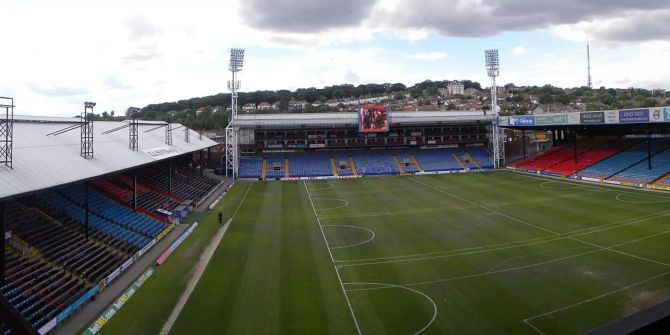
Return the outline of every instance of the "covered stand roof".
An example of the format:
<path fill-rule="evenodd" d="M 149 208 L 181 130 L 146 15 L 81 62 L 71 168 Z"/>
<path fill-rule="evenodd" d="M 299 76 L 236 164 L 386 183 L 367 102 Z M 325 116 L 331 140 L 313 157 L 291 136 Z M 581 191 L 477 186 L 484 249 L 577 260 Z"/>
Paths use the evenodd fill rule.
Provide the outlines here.
<path fill-rule="evenodd" d="M 190 130 L 190 143 L 185 142 L 185 126 L 172 131 L 172 146 L 165 145 L 165 128 L 158 129 L 151 132 L 146 131 L 166 123 L 151 121 L 139 121 L 139 151 L 129 150 L 129 132 L 128 127 L 108 134 L 101 133 L 129 124 L 128 122 L 104 121 L 94 121 L 94 159 L 86 159 L 80 156 L 80 129 L 75 129 L 53 137 L 46 135 L 65 128 L 79 122 L 79 118 L 33 117 L 15 116 L 14 128 L 13 169 L 0 164 L 0 199 L 11 197 L 113 173 L 164 160 L 168 158 L 204 149 L 218 144 L 205 136 L 201 140 L 195 131 Z M 172 128 L 177 128 L 181 124 L 173 123 Z"/>
<path fill-rule="evenodd" d="M 358 122 L 357 113 L 283 113 L 281 114 L 256 114 L 238 115 L 234 123 L 236 127 L 243 129 L 264 128 L 268 129 L 299 128 L 329 128 L 358 127 Z M 405 125 L 429 125 L 455 123 L 492 122 L 496 120 L 495 116 L 490 114 L 486 115 L 483 111 L 420 111 L 416 112 L 389 112 L 390 127 Z"/>

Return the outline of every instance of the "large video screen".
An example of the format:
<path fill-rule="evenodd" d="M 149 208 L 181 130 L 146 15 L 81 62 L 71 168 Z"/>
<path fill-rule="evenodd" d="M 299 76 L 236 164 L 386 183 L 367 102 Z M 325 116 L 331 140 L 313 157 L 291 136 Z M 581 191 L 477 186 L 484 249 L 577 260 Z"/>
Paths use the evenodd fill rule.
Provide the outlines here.
<path fill-rule="evenodd" d="M 364 133 L 377 132 L 389 132 L 388 112 L 385 106 L 364 106 L 360 108 L 359 115 L 359 131 Z"/>

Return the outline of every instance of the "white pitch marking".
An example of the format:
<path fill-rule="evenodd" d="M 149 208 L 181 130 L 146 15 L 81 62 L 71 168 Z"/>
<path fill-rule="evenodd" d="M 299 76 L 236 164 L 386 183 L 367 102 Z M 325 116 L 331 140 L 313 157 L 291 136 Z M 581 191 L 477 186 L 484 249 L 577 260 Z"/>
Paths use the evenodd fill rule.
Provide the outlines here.
<path fill-rule="evenodd" d="M 625 286 L 613 291 L 607 292 L 598 296 L 585 300 L 560 308 L 541 314 L 528 318 L 522 320 L 541 334 L 544 334 L 529 322 L 534 319 L 535 319 L 556 313 L 565 310 L 608 296 L 643 284 L 667 275 L 670 274 L 670 270 L 666 272 L 662 273 L 638 282 Z"/>
<path fill-rule="evenodd" d="M 595 249 L 582 253 L 563 257 L 546 261 L 515 267 L 494 271 L 461 276 L 428 281 L 399 284 L 395 284 L 402 286 L 413 286 L 448 282 L 458 280 L 467 279 L 502 273 L 524 269 L 558 262 L 579 257 L 601 251 L 605 251 L 608 249 L 600 247 L 602 249 Z M 668 234 L 670 233 L 670 230 L 650 235 L 645 237 L 619 243 L 615 245 L 606 248 L 615 248 L 621 246 L 635 243 Z M 358 291 L 369 290 L 384 289 L 382 286 L 373 288 L 349 290 L 350 291 Z"/>
<path fill-rule="evenodd" d="M 540 188 L 554 190 L 569 190 L 577 188 L 583 188 L 594 187 L 590 185 L 584 185 L 572 183 L 563 183 L 564 184 L 568 185 L 570 187 L 555 187 L 547 186 L 547 184 L 559 183 L 563 182 L 555 181 L 545 181 L 540 184 Z"/>
<path fill-rule="evenodd" d="M 650 204 L 661 203 L 670 202 L 670 198 L 666 196 L 657 195 L 651 194 L 646 194 L 630 192 L 622 192 L 615 197 L 616 200 L 621 202 L 637 204 Z M 652 196 L 660 198 L 665 198 L 665 200 L 657 201 L 635 201 L 622 199 L 621 197 L 626 195 L 627 194 L 633 194 L 641 196 Z"/>
<path fill-rule="evenodd" d="M 347 293 L 342 282 L 339 272 L 338 266 L 334 264 L 334 268 L 343 293 L 348 306 L 356 328 L 359 335 L 362 335 L 362 333 Z M 329 245 L 319 218 L 312 199 L 311 194 L 307 186 L 306 182 L 303 181 L 304 186 L 309 198 L 312 209 L 322 234 L 322 237 L 324 241 L 332 262 L 334 263 L 334 259 Z"/>
<path fill-rule="evenodd" d="M 495 251 L 499 250 L 498 247 L 507 246 L 522 247 L 528 245 L 537 244 L 532 241 L 543 240 L 539 242 L 544 243 L 567 238 L 571 236 L 581 236 L 608 230 L 643 222 L 669 215 L 670 211 L 662 211 L 636 217 L 596 226 L 579 229 L 565 233 L 562 238 L 554 238 L 548 239 L 551 235 L 529 239 L 505 243 L 493 244 L 482 246 L 424 253 L 395 256 L 336 261 L 341 263 L 348 262 L 375 261 L 382 260 L 393 260 L 401 258 L 409 258 L 422 256 L 446 254 L 445 257 L 453 255 L 463 255 L 469 253 L 461 253 L 451 254 L 453 253 L 481 249 L 485 249 L 481 252 Z M 417 258 L 414 260 L 421 260 L 425 258 Z"/>
<path fill-rule="evenodd" d="M 408 178 L 426 186 L 451 197 L 456 198 L 473 205 L 487 210 L 510 219 L 531 227 L 545 231 L 551 233 L 555 235 L 559 235 L 561 234 L 552 230 L 535 225 L 500 212 L 474 202 L 453 194 L 441 189 L 425 183 L 412 177 Z"/>
<path fill-rule="evenodd" d="M 424 293 L 414 289 L 398 285 L 389 284 L 383 283 L 356 282 L 351 282 L 349 283 L 345 283 L 345 285 L 380 285 L 389 288 L 398 288 L 408 290 L 412 292 L 420 295 L 429 300 L 433 307 L 433 315 L 430 321 L 423 328 L 412 334 L 416 335 L 421 333 L 427 329 L 435 320 L 438 312 L 437 306 L 434 300 L 430 297 Z"/>
<path fill-rule="evenodd" d="M 344 204 L 342 205 L 337 206 L 333 207 L 323 208 L 315 209 L 318 211 L 325 211 L 329 210 L 340 209 L 349 206 L 349 202 L 346 200 L 334 198 L 323 198 L 317 197 L 311 198 L 311 195 L 310 197 L 311 200 L 317 200 L 334 201 L 338 201 Z"/>
<path fill-rule="evenodd" d="M 358 243 L 347 245 L 342 246 L 330 247 L 330 249 L 338 249 L 352 247 L 364 244 L 371 241 L 375 238 L 375 232 L 371 230 L 363 227 L 347 225 L 320 225 L 323 227 L 341 227 L 356 228 L 361 229 L 367 231 L 371 233 L 371 237 L 364 241 Z"/>
<path fill-rule="evenodd" d="M 328 181 L 324 182 L 321 182 L 328 185 L 329 186 L 325 187 L 314 188 L 310 186 L 309 189 L 311 191 L 325 190 L 334 188 L 335 186 L 335 185 Z M 310 183 L 310 185 L 315 184 L 317 183 Z"/>

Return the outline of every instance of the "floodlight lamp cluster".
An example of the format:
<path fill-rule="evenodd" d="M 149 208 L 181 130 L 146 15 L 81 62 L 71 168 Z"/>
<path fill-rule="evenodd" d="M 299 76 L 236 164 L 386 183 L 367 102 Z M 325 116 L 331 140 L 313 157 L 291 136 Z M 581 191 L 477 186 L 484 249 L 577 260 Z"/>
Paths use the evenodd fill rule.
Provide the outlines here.
<path fill-rule="evenodd" d="M 138 115 L 140 111 L 140 108 L 134 107 L 129 107 L 127 111 L 128 116 L 132 116 L 131 117 Z"/>
<path fill-rule="evenodd" d="M 231 51 L 230 61 L 229 68 L 230 71 L 235 72 L 241 71 L 243 67 L 244 53 L 244 49 L 240 49 L 234 48 Z"/>
<path fill-rule="evenodd" d="M 95 102 L 84 102 L 85 108 L 93 108 L 96 104 Z"/>
<path fill-rule="evenodd" d="M 498 50 L 496 49 L 491 49 L 489 50 L 485 50 L 485 59 L 488 77 L 495 77 L 499 75 L 499 63 Z"/>

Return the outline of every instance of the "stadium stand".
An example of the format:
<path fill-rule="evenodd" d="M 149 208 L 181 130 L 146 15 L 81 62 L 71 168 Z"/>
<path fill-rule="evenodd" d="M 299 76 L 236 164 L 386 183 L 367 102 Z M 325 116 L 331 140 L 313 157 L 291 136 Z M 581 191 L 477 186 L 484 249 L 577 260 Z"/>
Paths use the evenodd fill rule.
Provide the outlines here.
<path fill-rule="evenodd" d="M 636 164 L 609 178 L 611 180 L 622 182 L 626 182 L 644 184 L 649 184 L 667 174 L 670 170 L 670 151 L 667 150 L 667 142 L 665 144 L 666 148 L 652 156 L 651 161 L 652 168 L 650 170 L 648 166 L 648 161 L 644 159 Z"/>
<path fill-rule="evenodd" d="M 290 168 L 289 173 L 290 177 L 303 177 L 326 176 L 332 176 L 332 169 L 330 165 L 329 157 L 325 156 L 296 156 L 294 157 L 289 157 L 289 166 Z"/>
<path fill-rule="evenodd" d="M 481 168 L 486 169 L 491 169 L 494 167 L 493 162 L 492 162 L 490 153 L 485 149 L 474 149 L 472 150 L 468 150 L 468 152 L 472 158 L 476 161 Z"/>
<path fill-rule="evenodd" d="M 245 156 L 240 158 L 239 173 L 239 178 L 261 178 L 261 171 L 263 160 L 262 158 L 253 156 L 253 157 Z"/>
<path fill-rule="evenodd" d="M 413 154 L 424 171 L 453 171 L 462 170 L 462 168 L 458 162 L 454 158 L 451 151 L 424 151 Z"/>
<path fill-rule="evenodd" d="M 403 168 L 406 173 L 419 172 L 419 170 L 414 161 L 411 154 L 409 153 L 401 153 L 397 155 L 398 159 Z"/>
<path fill-rule="evenodd" d="M 269 178 L 280 178 L 284 177 L 285 173 L 284 158 L 282 157 L 270 157 L 266 159 L 267 168 L 266 177 Z"/>
<path fill-rule="evenodd" d="M 349 162 L 349 158 L 345 156 L 335 156 L 334 159 L 337 170 L 339 176 L 349 176 L 353 175 L 353 171 L 352 167 Z"/>
<path fill-rule="evenodd" d="M 357 172 L 362 175 L 383 175 L 398 174 L 399 172 L 398 167 L 391 154 L 356 154 L 352 155 L 356 168 Z"/>
<path fill-rule="evenodd" d="M 579 172 L 577 175 L 583 177 L 605 179 L 609 178 L 643 161 L 647 156 L 647 143 L 641 143 L 597 163 Z M 665 141 L 653 141 L 651 148 L 651 153 L 655 154 L 664 149 L 667 145 Z"/>
<path fill-rule="evenodd" d="M 150 166 L 137 171 L 139 180 L 143 183 L 179 198 L 188 200 L 199 201 L 221 183 L 219 180 L 203 175 L 201 176 L 199 171 L 188 167 L 179 167 L 173 172 L 172 179 L 172 190 L 169 189 L 168 175 L 161 169 L 159 169 L 155 166 Z"/>
<path fill-rule="evenodd" d="M 577 156 L 577 163 L 571 158 L 547 169 L 547 171 L 564 175 L 571 175 L 576 173 L 581 170 L 593 165 L 614 155 L 629 147 L 636 142 L 628 140 L 614 140 L 600 147 L 594 148 L 590 150 L 582 152 Z"/>

